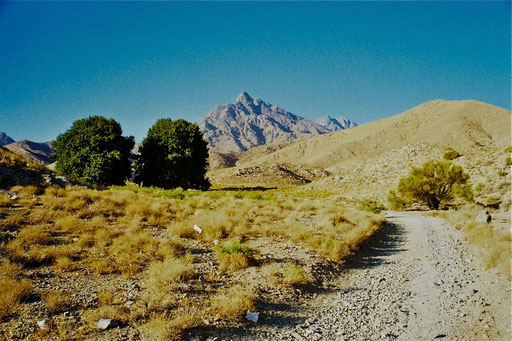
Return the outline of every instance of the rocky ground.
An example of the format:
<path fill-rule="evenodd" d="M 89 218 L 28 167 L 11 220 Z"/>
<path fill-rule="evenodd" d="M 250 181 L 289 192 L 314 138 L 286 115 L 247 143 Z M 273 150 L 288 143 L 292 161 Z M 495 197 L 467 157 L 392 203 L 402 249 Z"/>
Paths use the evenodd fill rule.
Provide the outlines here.
<path fill-rule="evenodd" d="M 337 289 L 323 295 L 323 299 L 316 301 L 317 307 L 303 310 L 303 315 L 309 314 L 308 318 L 299 316 L 289 327 L 275 323 L 273 329 L 271 316 L 252 332 L 232 335 L 228 331 L 221 338 L 232 339 L 315 340 L 430 340 L 438 339 L 455 340 L 510 340 L 510 287 L 508 282 L 492 271 L 484 270 L 477 260 L 473 260 L 461 234 L 449 226 L 441 219 L 404 213 L 388 212 L 388 219 L 392 224 L 375 236 L 375 240 L 369 248 L 347 263 L 348 270 L 340 276 Z"/>

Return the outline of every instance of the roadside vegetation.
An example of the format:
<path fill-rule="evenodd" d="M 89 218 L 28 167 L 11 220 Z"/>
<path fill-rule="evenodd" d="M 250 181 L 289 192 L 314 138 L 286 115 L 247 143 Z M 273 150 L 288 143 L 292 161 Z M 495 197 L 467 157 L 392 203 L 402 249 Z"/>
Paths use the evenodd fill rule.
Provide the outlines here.
<path fill-rule="evenodd" d="M 503 181 L 492 184 L 482 182 L 472 185 L 469 181 L 469 177 L 462 168 L 445 161 L 428 161 L 421 167 L 414 167 L 407 177 L 400 179 L 396 192 L 392 190 L 388 197 L 388 202 L 393 209 L 405 209 L 414 204 L 421 204 L 432 210 L 445 209 L 445 211 L 431 211 L 431 215 L 447 219 L 450 224 L 463 232 L 466 240 L 480 258 L 484 266 L 488 268 L 495 268 L 507 278 L 511 280 L 511 251 L 510 218 L 510 198 L 503 200 L 510 196 L 510 181 Z M 450 149 L 447 153 L 455 157 L 449 157 L 445 155 L 445 159 L 453 160 L 461 155 Z M 510 167 L 501 170 L 505 176 L 510 176 Z M 361 207 L 371 207 L 366 201 Z M 506 148 L 504 153 L 509 154 L 510 148 Z M 505 158 L 505 163 L 509 162 Z"/>
<path fill-rule="evenodd" d="M 481 221 L 477 219 L 478 214 L 483 211 L 482 208 L 475 205 L 467 205 L 456 210 L 452 210 L 441 212 L 434 212 L 433 215 L 447 219 L 450 224 L 464 233 L 465 239 L 472 246 L 475 253 L 481 260 L 483 265 L 487 268 L 495 268 L 508 279 L 512 279 L 511 268 L 511 249 L 512 241 L 510 231 L 510 224 L 507 229 L 500 229 L 494 224 Z"/>
<path fill-rule="evenodd" d="M 430 209 L 434 209 L 444 208 L 451 204 L 456 197 L 468 201 L 472 200 L 473 195 L 469 181 L 469 176 L 461 167 L 446 161 L 431 160 L 426 162 L 420 167 L 413 167 L 408 176 L 400 179 L 396 190 L 389 193 L 388 200 L 394 209 L 400 209 L 408 205 L 417 204 L 425 205 Z"/>
<path fill-rule="evenodd" d="M 108 318 L 119 322 L 127 336 L 149 340 L 177 338 L 188 330 L 195 328 L 231 326 L 250 323 L 243 318 L 246 311 L 263 311 L 267 304 L 297 299 L 297 289 L 306 294 L 327 279 L 314 269 L 322 264 L 340 264 L 363 244 L 384 222 L 380 216 L 338 202 L 337 198 L 312 193 L 308 196 L 288 190 L 255 191 L 217 190 L 208 191 L 166 190 L 129 185 L 113 187 L 107 190 L 95 190 L 82 187 L 16 186 L 0 194 L 0 268 L 2 275 L 0 282 L 0 339 L 56 338 L 69 339 L 99 339 L 113 337 L 114 330 L 100 331 L 96 326 L 100 318 Z M 35 322 L 45 319 L 48 329 L 41 329 Z"/>

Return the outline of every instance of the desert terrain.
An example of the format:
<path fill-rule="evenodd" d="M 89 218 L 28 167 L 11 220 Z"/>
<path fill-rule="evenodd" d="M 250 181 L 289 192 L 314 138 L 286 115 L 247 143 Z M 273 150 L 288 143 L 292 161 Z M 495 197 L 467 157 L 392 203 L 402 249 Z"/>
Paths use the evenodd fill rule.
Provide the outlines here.
<path fill-rule="evenodd" d="M 426 340 L 439 339 L 456 340 L 510 340 L 510 111 L 475 101 L 438 101 L 426 103 L 390 118 L 308 138 L 255 147 L 244 152 L 211 150 L 209 177 L 214 186 L 209 191 L 167 190 L 132 184 L 95 189 L 73 184 L 13 148 L 0 150 L 0 273 L 0 338 L 11 340 L 160 340 L 177 339 L 200 340 Z M 470 202 L 458 199 L 440 211 L 416 204 L 399 211 L 393 210 L 387 196 L 412 169 L 431 159 L 443 159 L 447 153 L 454 156 L 449 160 L 468 172 L 474 196 Z"/>

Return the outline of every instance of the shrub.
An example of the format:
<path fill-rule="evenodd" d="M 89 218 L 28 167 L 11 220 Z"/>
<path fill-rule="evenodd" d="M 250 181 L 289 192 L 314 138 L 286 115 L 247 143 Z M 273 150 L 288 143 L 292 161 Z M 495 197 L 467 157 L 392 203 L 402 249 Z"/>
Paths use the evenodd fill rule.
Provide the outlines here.
<path fill-rule="evenodd" d="M 461 156 L 458 152 L 453 149 L 450 148 L 443 156 L 444 159 L 450 161 L 455 159 Z"/>
<path fill-rule="evenodd" d="M 507 175 L 507 172 L 504 170 L 499 170 L 498 172 L 498 176 L 501 176 L 502 177 Z"/>
<path fill-rule="evenodd" d="M 375 213 L 379 213 L 386 209 L 385 206 L 372 200 L 365 200 L 360 204 L 359 209 L 366 211 Z"/>
<path fill-rule="evenodd" d="M 468 200 L 472 199 L 472 193 L 468 182 L 469 176 L 463 171 L 461 167 L 449 163 L 451 162 L 430 160 L 424 163 L 422 167 L 413 167 L 408 177 L 400 179 L 398 186 L 398 193 L 405 202 L 416 202 L 427 205 L 431 209 L 436 209 L 449 203 L 454 199 L 455 195 Z"/>
<path fill-rule="evenodd" d="M 390 190 L 387 199 L 391 209 L 397 210 L 401 210 L 407 205 L 406 200 L 405 200 L 398 195 L 395 190 Z"/>
<path fill-rule="evenodd" d="M 208 189 L 211 185 L 205 177 L 208 165 L 208 151 L 207 144 L 197 124 L 190 123 L 181 119 L 174 121 L 170 119 L 160 119 L 150 128 L 139 149 L 139 154 L 136 159 L 135 166 L 135 181 L 146 186 L 155 186 L 168 189 L 179 187 L 186 189 Z"/>
<path fill-rule="evenodd" d="M 92 117 L 75 121 L 70 129 L 58 136 L 53 145 L 54 149 L 52 157 L 57 163 L 56 170 L 73 180 L 81 183 L 101 185 L 123 184 L 126 179 L 130 177 L 131 171 L 131 164 L 130 159 L 134 141 L 133 137 L 122 137 L 122 129 L 117 121 L 99 116 L 90 116 Z"/>
<path fill-rule="evenodd" d="M 505 162 L 505 166 L 511 166 L 512 164 L 512 159 L 510 156 L 506 158 Z"/>

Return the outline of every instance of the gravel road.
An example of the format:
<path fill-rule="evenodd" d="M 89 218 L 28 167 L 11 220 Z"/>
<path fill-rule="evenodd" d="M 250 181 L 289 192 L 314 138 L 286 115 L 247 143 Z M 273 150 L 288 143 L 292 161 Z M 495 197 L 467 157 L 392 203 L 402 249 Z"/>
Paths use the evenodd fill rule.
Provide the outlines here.
<path fill-rule="evenodd" d="M 389 223 L 371 245 L 347 263 L 349 270 L 341 276 L 342 289 L 327 295 L 324 306 L 302 323 L 286 329 L 275 330 L 260 336 L 266 339 L 285 340 L 457 340 L 510 340 L 510 283 L 489 270 L 483 270 L 483 266 L 472 258 L 462 235 L 441 219 L 400 212 L 386 212 Z"/>

